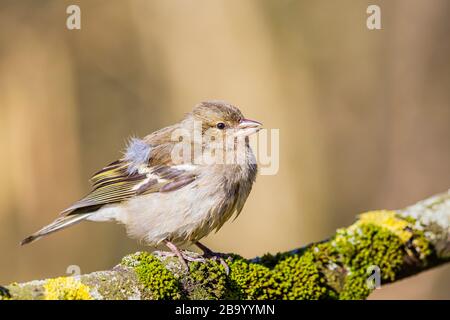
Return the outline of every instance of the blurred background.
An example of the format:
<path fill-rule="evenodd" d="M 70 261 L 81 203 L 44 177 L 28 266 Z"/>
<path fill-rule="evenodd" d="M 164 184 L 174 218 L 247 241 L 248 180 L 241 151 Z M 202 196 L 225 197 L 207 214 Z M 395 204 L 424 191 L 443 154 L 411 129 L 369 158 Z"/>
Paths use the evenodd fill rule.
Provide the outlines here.
<path fill-rule="evenodd" d="M 268 128 L 280 128 L 280 167 L 277 176 L 259 176 L 241 217 L 206 239 L 205 243 L 218 251 L 238 253 L 249 258 L 269 252 L 284 251 L 326 238 L 338 228 L 351 224 L 358 213 L 372 209 L 401 208 L 450 187 L 450 41 L 450 2 L 446 0 L 345 1 L 255 0 L 251 1 L 185 0 L 108 0 L 72 1 L 0 0 L 0 7 L 0 245 L 0 284 L 65 275 L 68 265 L 78 265 L 83 273 L 111 268 L 127 253 L 147 249 L 128 239 L 121 225 L 84 223 L 25 247 L 18 246 L 20 240 L 52 220 L 63 209 L 89 191 L 89 175 L 120 156 L 127 138 L 132 135 L 142 136 L 178 120 L 198 102 L 207 99 L 222 99 L 238 105 L 246 116 L 259 120 Z M 447 265 L 378 290 L 370 297 L 381 299 L 450 299 L 450 269 Z M 370 3 L 381 6 L 382 30 L 367 30 L 366 9 Z M 81 7 L 81 30 L 67 30 L 66 7 L 75 3 Z"/>

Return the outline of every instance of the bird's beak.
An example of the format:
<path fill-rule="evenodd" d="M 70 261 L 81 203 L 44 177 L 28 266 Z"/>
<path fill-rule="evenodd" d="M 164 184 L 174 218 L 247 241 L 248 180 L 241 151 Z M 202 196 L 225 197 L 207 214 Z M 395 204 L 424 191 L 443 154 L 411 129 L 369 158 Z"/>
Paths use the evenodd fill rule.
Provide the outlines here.
<path fill-rule="evenodd" d="M 253 120 L 243 118 L 239 123 L 237 127 L 238 129 L 237 135 L 243 135 L 247 136 L 257 132 L 261 129 L 262 125 L 260 122 Z"/>
<path fill-rule="evenodd" d="M 242 118 L 238 126 L 241 129 L 256 128 L 260 128 L 262 125 L 263 124 L 259 122 L 254 120 L 246 119 L 244 118 L 243 120 Z"/>

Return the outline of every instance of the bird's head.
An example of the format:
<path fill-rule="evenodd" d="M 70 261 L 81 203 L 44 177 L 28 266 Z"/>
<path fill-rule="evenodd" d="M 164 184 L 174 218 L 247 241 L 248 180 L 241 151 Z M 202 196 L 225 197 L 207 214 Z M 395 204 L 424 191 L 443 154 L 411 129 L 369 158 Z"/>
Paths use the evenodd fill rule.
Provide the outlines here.
<path fill-rule="evenodd" d="M 257 121 L 244 118 L 243 113 L 236 107 L 223 101 L 208 101 L 199 103 L 194 109 L 191 115 L 192 115 L 195 121 L 201 122 L 203 132 L 208 131 L 219 134 L 220 132 L 229 130 L 231 132 L 236 136 L 248 136 L 257 132 L 261 129 L 262 124 Z"/>

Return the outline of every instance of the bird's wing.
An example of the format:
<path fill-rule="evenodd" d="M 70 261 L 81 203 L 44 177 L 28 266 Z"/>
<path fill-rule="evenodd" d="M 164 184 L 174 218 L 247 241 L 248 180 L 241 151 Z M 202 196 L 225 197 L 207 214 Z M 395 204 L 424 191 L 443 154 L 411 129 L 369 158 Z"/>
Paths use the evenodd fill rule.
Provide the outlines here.
<path fill-rule="evenodd" d="M 158 192 L 170 192 L 181 188 L 189 184 L 195 180 L 197 176 L 194 166 L 188 165 L 173 165 L 167 156 L 163 159 L 156 156 L 142 157 L 143 163 L 138 163 L 128 158 L 126 156 L 122 159 L 114 162 L 97 172 L 91 179 L 93 186 L 93 190 L 85 197 L 72 205 L 61 213 L 63 215 L 80 214 L 94 211 L 106 204 L 116 203 L 125 201 L 139 195 Z"/>

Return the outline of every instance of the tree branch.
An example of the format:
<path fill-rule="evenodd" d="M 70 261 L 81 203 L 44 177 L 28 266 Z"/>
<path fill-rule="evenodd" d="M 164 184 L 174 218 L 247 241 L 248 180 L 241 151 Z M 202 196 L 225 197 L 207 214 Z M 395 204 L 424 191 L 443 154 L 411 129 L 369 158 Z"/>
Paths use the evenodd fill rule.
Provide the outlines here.
<path fill-rule="evenodd" d="M 450 257 L 450 191 L 437 195 L 404 209 L 391 211 L 379 210 L 361 214 L 353 225 L 339 230 L 329 239 L 287 252 L 247 260 L 234 254 L 228 261 L 231 271 L 227 276 L 222 266 L 215 261 L 189 263 L 190 272 L 186 274 L 176 258 L 163 256 L 158 252 L 152 253 L 140 252 L 126 256 L 119 265 L 110 270 L 72 277 L 62 277 L 19 284 L 12 284 L 0 289 L 0 299 L 364 299 L 369 295 L 378 276 L 384 285 L 418 273 L 449 261 Z M 191 256 L 199 255 L 192 252 Z"/>

